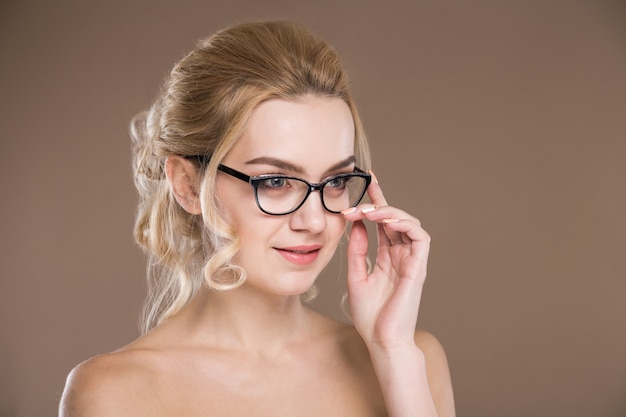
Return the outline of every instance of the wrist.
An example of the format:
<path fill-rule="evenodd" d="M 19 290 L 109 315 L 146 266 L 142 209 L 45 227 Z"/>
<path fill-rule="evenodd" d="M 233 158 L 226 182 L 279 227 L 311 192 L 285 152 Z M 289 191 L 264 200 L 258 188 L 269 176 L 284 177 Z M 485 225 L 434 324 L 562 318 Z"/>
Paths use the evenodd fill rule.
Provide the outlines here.
<path fill-rule="evenodd" d="M 423 352 L 412 340 L 404 343 L 389 344 L 371 343 L 366 343 L 369 352 L 371 357 L 374 362 L 378 360 L 386 362 L 396 362 L 408 361 L 412 363 L 416 361 L 421 363 L 425 361 L 425 357 Z"/>
<path fill-rule="evenodd" d="M 414 343 L 390 346 L 368 345 L 370 356 L 386 402 L 389 416 L 437 416 L 437 412 L 429 385 L 426 369 L 426 359 L 422 350 Z"/>

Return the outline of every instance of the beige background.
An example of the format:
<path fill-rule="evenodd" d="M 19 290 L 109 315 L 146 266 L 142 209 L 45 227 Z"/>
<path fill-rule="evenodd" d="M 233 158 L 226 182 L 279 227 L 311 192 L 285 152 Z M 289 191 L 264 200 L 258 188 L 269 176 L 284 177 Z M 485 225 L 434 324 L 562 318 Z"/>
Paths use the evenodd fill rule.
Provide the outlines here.
<path fill-rule="evenodd" d="M 225 26 L 250 19 L 285 17 L 304 23 L 333 44 L 345 60 L 374 151 L 376 171 L 390 201 L 420 217 L 433 238 L 433 253 L 419 324 L 437 335 L 446 347 L 453 374 L 459 417 L 521 416 L 622 417 L 626 414 L 626 186 L 626 6 L 618 1 L 292 1 L 286 0 L 156 1 L 3 0 L 0 4 L 0 106 L 2 215 L 0 219 L 0 417 L 54 416 L 65 376 L 72 366 L 92 355 L 117 348 L 137 336 L 136 323 L 144 292 L 144 258 L 130 237 L 136 198 L 132 183 L 127 128 L 130 117 L 148 105 L 170 67 L 195 41 Z M 337 261 L 322 280 L 322 294 L 315 306 L 337 317 L 342 281 Z"/>

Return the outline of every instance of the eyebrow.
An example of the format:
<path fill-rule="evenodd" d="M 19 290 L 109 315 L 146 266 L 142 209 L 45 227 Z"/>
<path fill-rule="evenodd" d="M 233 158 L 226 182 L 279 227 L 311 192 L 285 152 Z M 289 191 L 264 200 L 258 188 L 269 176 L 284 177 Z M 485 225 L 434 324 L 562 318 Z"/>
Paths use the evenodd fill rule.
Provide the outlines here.
<path fill-rule="evenodd" d="M 303 174 L 305 170 L 303 167 L 281 159 L 269 157 L 259 157 L 248 161 L 244 164 L 248 165 L 261 164 L 273 166 L 277 168 L 287 170 L 299 174 Z M 328 169 L 327 173 L 346 167 L 355 163 L 356 159 L 354 155 L 351 156 L 335 164 Z"/>

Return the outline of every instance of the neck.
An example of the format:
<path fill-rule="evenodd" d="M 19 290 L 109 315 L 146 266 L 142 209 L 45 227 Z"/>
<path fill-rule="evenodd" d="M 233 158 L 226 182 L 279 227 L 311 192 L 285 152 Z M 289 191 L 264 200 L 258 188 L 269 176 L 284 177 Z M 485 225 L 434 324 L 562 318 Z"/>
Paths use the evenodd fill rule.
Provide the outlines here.
<path fill-rule="evenodd" d="M 283 349 L 289 344 L 300 340 L 312 331 L 311 311 L 303 306 L 299 296 L 291 296 L 285 297 L 262 295 L 244 286 L 233 290 L 222 292 L 205 289 L 201 289 L 183 313 L 194 332 L 206 342 L 225 348 L 234 349 L 254 350 L 269 353 Z"/>

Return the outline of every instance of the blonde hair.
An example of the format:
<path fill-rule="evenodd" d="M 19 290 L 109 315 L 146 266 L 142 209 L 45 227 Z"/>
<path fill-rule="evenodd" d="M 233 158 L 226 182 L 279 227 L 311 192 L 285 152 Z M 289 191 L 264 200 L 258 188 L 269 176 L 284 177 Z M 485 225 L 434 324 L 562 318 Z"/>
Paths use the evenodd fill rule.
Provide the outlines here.
<path fill-rule="evenodd" d="M 328 44 L 300 26 L 288 21 L 270 21 L 237 25 L 217 33 L 205 41 L 175 65 L 158 98 L 148 111 L 138 114 L 131 123 L 135 184 L 140 194 L 134 234 L 136 240 L 148 254 L 148 295 L 144 308 L 142 331 L 147 331 L 178 312 L 191 298 L 204 282 L 212 289 L 225 290 L 239 286 L 245 279 L 245 271 L 230 262 L 240 245 L 237 233 L 221 217 L 214 196 L 215 179 L 218 165 L 237 141 L 252 111 L 262 102 L 272 99 L 295 100 L 305 95 L 337 97 L 346 102 L 352 112 L 355 128 L 355 155 L 359 166 L 367 170 L 370 166 L 369 150 L 360 119 L 349 91 L 348 79 L 337 54 Z M 185 211 L 174 199 L 164 172 L 165 159 L 170 155 L 197 156 L 210 162 L 198 165 L 201 180 L 199 185 L 202 215 L 193 215 Z M 225 282 L 218 277 L 231 277 Z"/>

